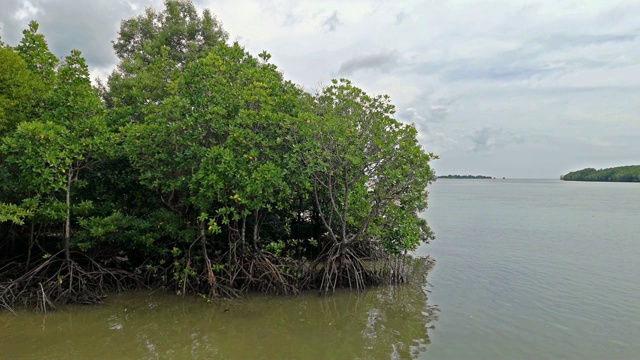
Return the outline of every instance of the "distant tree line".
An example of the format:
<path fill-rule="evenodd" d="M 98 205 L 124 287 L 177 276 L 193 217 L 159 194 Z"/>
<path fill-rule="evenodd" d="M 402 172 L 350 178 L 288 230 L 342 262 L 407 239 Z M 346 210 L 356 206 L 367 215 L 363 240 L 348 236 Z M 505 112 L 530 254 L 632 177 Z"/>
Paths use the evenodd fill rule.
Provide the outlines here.
<path fill-rule="evenodd" d="M 640 182 L 640 165 L 634 165 L 630 166 L 625 166 L 609 168 L 597 170 L 594 168 L 587 168 L 565 174 L 560 177 L 561 180 L 570 181 L 591 181 L 614 182 Z"/>
<path fill-rule="evenodd" d="M 312 94 L 284 79 L 266 52 L 253 56 L 237 43 L 229 44 L 227 34 L 208 9 L 201 14 L 189 0 L 166 0 L 163 12 L 148 8 L 144 14 L 122 22 L 117 40 L 112 44 L 120 62 L 105 82 L 92 87 L 85 59 L 77 49 L 61 60 L 52 54 L 36 22 L 31 22 L 18 46 L 0 45 L 0 306 L 10 309 L 17 304 L 33 304 L 44 311 L 58 302 L 94 303 L 106 292 L 142 286 L 160 286 L 181 293 L 198 293 L 210 296 L 235 296 L 246 291 L 294 293 L 306 288 L 330 291 L 341 285 L 360 289 L 373 284 L 407 281 L 410 261 L 405 254 L 434 236 L 421 214 L 427 207 L 427 186 L 436 178 L 428 163 L 436 156 L 422 149 L 414 126 L 398 122 L 388 96 L 370 96 L 343 78 Z"/>
<path fill-rule="evenodd" d="M 455 179 L 494 179 L 490 176 L 476 175 L 445 175 L 443 176 L 438 176 L 438 178 Z"/>

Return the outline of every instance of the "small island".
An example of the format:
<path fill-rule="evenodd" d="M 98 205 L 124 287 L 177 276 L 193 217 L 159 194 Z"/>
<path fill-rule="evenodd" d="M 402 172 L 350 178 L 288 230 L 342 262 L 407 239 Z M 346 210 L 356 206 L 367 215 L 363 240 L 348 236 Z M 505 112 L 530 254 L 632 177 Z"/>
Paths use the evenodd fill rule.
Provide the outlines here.
<path fill-rule="evenodd" d="M 494 178 L 490 176 L 476 175 L 446 175 L 442 176 L 438 176 L 438 178 L 455 179 L 492 179 Z"/>
<path fill-rule="evenodd" d="M 640 182 L 640 165 L 632 165 L 630 166 L 626 166 L 607 168 L 603 169 L 587 168 L 565 174 L 560 177 L 561 180 L 570 181 L 588 181 L 611 182 Z"/>

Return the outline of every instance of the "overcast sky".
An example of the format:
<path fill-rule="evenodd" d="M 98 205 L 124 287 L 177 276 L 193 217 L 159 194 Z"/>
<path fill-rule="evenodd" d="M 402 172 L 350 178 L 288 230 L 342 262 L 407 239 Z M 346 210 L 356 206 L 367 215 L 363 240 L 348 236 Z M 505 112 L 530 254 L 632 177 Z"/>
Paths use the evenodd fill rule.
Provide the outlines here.
<path fill-rule="evenodd" d="M 417 124 L 422 145 L 442 158 L 433 164 L 438 174 L 477 174 L 511 178 L 558 178 L 561 174 L 586 167 L 598 168 L 640 163 L 640 1 L 590 0 L 397 1 L 195 0 L 198 9 L 210 8 L 230 34 L 254 55 L 266 49 L 287 78 L 310 89 L 317 88 L 337 77 L 346 77 L 371 94 L 389 94 L 397 108 L 398 120 Z M 139 14 L 148 6 L 163 9 L 162 0 L 0 0 L 0 35 L 7 44 L 16 45 L 29 20 L 38 20 L 54 54 L 63 57 L 74 47 L 82 51 L 94 76 L 106 77 L 117 61 L 110 44 L 116 37 L 120 21 Z"/>

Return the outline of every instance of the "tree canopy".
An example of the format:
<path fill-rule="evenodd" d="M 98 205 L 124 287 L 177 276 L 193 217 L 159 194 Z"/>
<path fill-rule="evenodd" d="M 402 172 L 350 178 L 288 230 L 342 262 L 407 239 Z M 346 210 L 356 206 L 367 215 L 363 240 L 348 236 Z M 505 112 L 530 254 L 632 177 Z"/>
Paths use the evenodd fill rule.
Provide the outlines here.
<path fill-rule="evenodd" d="M 328 291 L 342 285 L 360 289 L 372 284 L 406 281 L 409 269 L 407 253 L 434 237 L 425 220 L 418 215 L 427 207 L 427 186 L 436 178 L 428 163 L 436 157 L 418 144 L 416 127 L 395 120 L 395 109 L 388 96 L 371 96 L 344 78 L 311 94 L 285 79 L 266 51 L 255 57 L 237 43 L 228 43 L 228 35 L 208 9 L 200 14 L 190 1 L 167 0 L 163 11 L 148 8 L 143 15 L 123 21 L 113 47 L 120 62 L 105 82 L 92 87 L 86 62 L 77 49 L 61 60 L 51 54 L 36 22 L 32 22 L 19 45 L 0 47 L 0 255 L 0 306 L 9 307 L 18 302 L 33 302 L 43 310 L 58 302 L 94 302 L 106 291 L 139 286 L 164 286 L 182 293 L 200 293 L 212 296 L 234 296 L 250 290 L 292 294 L 308 287 Z"/>
<path fill-rule="evenodd" d="M 631 166 L 625 166 L 609 168 L 597 170 L 594 168 L 588 168 L 568 173 L 562 176 L 561 175 L 561 180 L 570 181 L 591 181 L 614 182 L 640 182 L 640 165 L 633 165 Z"/>

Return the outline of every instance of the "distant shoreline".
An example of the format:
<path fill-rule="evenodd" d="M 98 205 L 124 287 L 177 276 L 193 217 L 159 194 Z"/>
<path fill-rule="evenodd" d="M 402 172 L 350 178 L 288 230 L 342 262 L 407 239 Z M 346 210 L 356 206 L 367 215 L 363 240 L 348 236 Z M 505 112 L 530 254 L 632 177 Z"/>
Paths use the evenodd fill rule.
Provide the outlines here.
<path fill-rule="evenodd" d="M 438 176 L 438 178 L 451 179 L 495 179 L 495 178 L 490 176 L 476 175 L 446 175 L 442 176 Z"/>
<path fill-rule="evenodd" d="M 561 180 L 568 181 L 581 181 L 604 182 L 640 182 L 640 165 L 632 165 L 630 166 L 623 166 L 603 169 L 587 168 L 581 170 L 570 172 L 560 177 Z"/>

